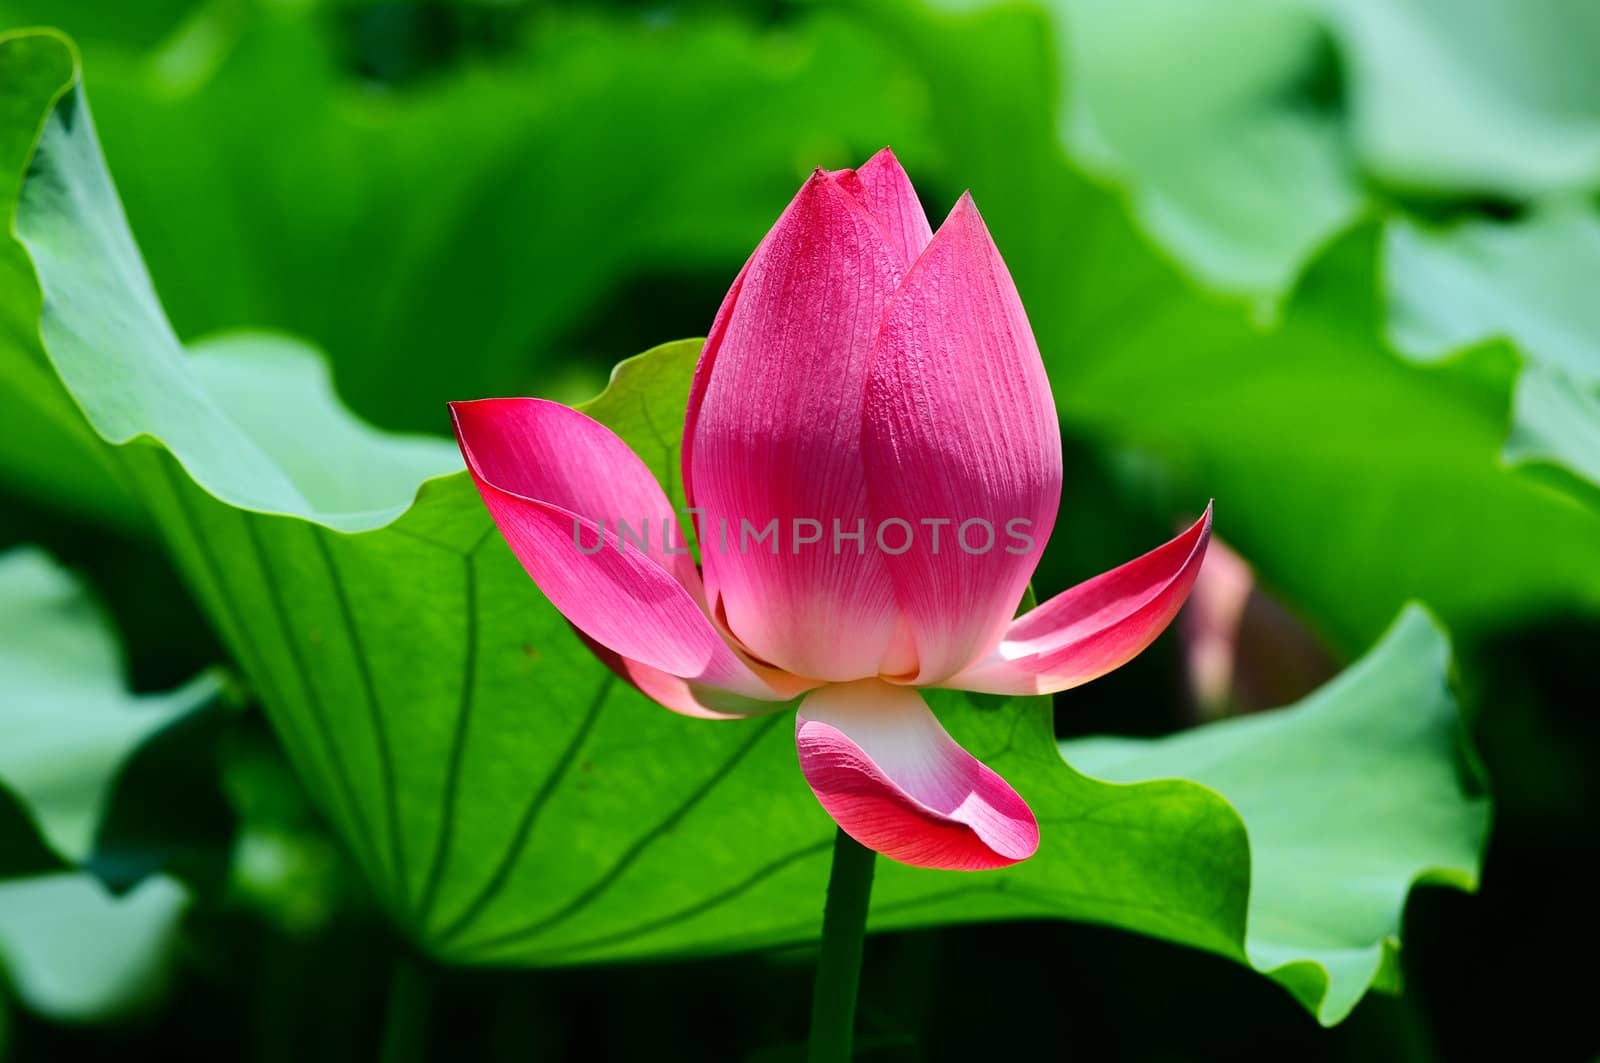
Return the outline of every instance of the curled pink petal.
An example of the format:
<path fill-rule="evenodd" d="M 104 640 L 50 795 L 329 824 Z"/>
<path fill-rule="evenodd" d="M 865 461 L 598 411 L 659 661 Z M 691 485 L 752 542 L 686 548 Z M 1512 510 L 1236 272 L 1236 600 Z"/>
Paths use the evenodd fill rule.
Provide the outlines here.
<path fill-rule="evenodd" d="M 909 547 L 885 557 L 899 601 L 910 622 L 919 669 L 905 681 L 934 686 L 993 649 L 1011 621 L 1057 516 L 1062 478 L 1061 444 L 1055 407 L 1038 348 L 1013 281 L 970 197 L 964 195 L 892 297 L 874 355 L 863 427 L 863 449 L 871 509 L 878 525 L 900 522 L 890 548 Z"/>
<path fill-rule="evenodd" d="M 766 700 L 750 697 L 670 674 L 637 661 L 623 657 L 579 631 L 579 636 L 596 656 L 617 675 L 657 703 L 683 715 L 705 719 L 736 719 L 768 714 L 786 708 L 791 700 L 817 685 L 755 666 L 754 670 L 773 687 L 776 694 L 790 700 Z"/>
<path fill-rule="evenodd" d="M 1085 683 L 1121 666 L 1148 646 L 1176 616 L 1194 584 L 1204 558 L 1212 527 L 1212 508 L 1209 504 L 1203 516 L 1184 533 L 1149 553 L 1065 591 L 1012 622 L 999 646 L 988 656 L 941 685 L 952 688 L 1003 694 L 1051 693 Z"/>
<path fill-rule="evenodd" d="M 678 677 L 695 680 L 754 698 L 781 700 L 788 696 L 776 693 L 723 640 L 699 604 L 703 593 L 692 561 L 670 533 L 671 506 L 642 461 L 609 429 L 576 410 L 539 399 L 499 399 L 451 404 L 456 433 L 469 470 L 494 521 L 521 564 L 558 610 L 585 635 L 620 655 Z M 613 522 L 619 519 L 650 530 L 644 547 L 618 536 Z"/>
<path fill-rule="evenodd" d="M 807 696 L 798 710 L 796 738 L 801 769 L 819 801 L 844 831 L 862 844 L 894 860 L 915 866 L 951 870 L 983 870 L 1007 866 L 1033 855 L 1039 841 L 1038 824 L 1026 803 L 1003 779 L 960 747 L 946 732 L 915 690 L 870 679 L 822 687 Z"/>
<path fill-rule="evenodd" d="M 842 188 L 851 193 L 882 226 L 891 246 L 899 256 L 902 268 L 908 268 L 921 254 L 932 238 L 932 232 L 923 209 L 908 176 L 891 150 L 886 146 L 860 167 L 833 172 L 829 174 Z"/>
<path fill-rule="evenodd" d="M 686 444 L 708 599 L 738 640 L 761 660 L 794 674 L 830 681 L 877 675 L 891 659 L 901 618 L 882 557 L 858 536 L 869 517 L 859 441 L 868 362 L 882 312 L 902 273 L 881 225 L 828 175 L 818 171 L 804 186 L 752 257 L 703 353 L 691 395 Z"/>

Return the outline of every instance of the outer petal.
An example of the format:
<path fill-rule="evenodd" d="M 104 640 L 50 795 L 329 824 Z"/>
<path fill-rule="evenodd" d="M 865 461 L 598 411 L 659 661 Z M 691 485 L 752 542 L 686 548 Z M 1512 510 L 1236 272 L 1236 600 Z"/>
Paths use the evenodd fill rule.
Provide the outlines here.
<path fill-rule="evenodd" d="M 749 259 L 740 270 L 718 309 L 698 360 L 687 402 L 684 428 L 681 445 L 681 471 L 687 504 L 691 508 L 695 507 L 693 476 L 693 447 L 698 417 L 715 362 L 726 332 L 728 317 L 737 301 L 750 263 Z"/>
<path fill-rule="evenodd" d="M 938 684 L 993 648 L 1010 622 L 1055 521 L 1061 489 L 1062 461 L 1057 415 L 1039 352 L 1014 284 L 969 195 L 963 196 L 890 302 L 875 354 L 864 420 L 863 449 L 871 508 L 878 523 L 899 519 L 909 524 L 909 550 L 886 558 L 898 596 L 911 625 L 920 670 L 908 680 L 919 685 Z"/>
<path fill-rule="evenodd" d="M 735 719 L 768 714 L 787 707 L 788 702 L 754 698 L 679 677 L 619 655 L 579 631 L 579 635 L 592 652 L 617 675 L 659 704 L 683 715 L 705 719 Z M 754 670 L 772 685 L 778 696 L 796 697 L 817 685 L 755 666 Z"/>
<path fill-rule="evenodd" d="M 1006 866 L 1031 856 L 1038 846 L 1038 824 L 1025 802 L 1004 780 L 961 748 L 945 731 L 915 690 L 872 679 L 827 686 L 808 695 L 798 713 L 796 736 L 801 768 L 821 803 L 844 831 L 863 844 L 904 864 L 950 870 L 981 870 Z"/>
<path fill-rule="evenodd" d="M 931 239 L 932 232 L 923 209 L 909 178 L 890 149 L 886 146 L 859 168 L 830 173 L 840 186 L 851 193 L 883 227 L 891 247 L 898 253 L 903 269 L 916 261 Z"/>
<path fill-rule="evenodd" d="M 696 680 L 755 698 L 782 700 L 788 696 L 774 691 L 721 638 L 698 602 L 703 592 L 689 556 L 664 552 L 661 521 L 672 517 L 671 505 L 641 460 L 610 430 L 575 410 L 539 399 L 497 399 L 451 404 L 458 439 L 469 470 L 497 526 L 531 577 L 561 613 L 585 635 L 620 655 L 677 677 Z M 632 527 L 649 520 L 650 548 L 644 551 L 616 536 L 614 521 L 622 519 Z M 605 524 L 604 546 L 589 554 L 579 548 L 599 544 L 601 521 Z M 682 538 L 666 541 L 681 549 Z"/>
<path fill-rule="evenodd" d="M 832 681 L 877 675 L 891 655 L 900 615 L 879 553 L 846 539 L 833 551 L 832 529 L 852 534 L 868 517 L 860 449 L 861 417 L 869 355 L 883 309 L 901 274 L 881 226 L 829 176 L 819 171 L 804 186 L 749 262 L 715 344 L 708 343 L 697 372 L 687 427 L 691 482 L 700 516 L 702 559 L 709 600 L 739 640 L 760 658 L 788 672 Z M 822 538 L 808 545 L 796 542 L 796 520 L 818 522 Z M 740 535 L 746 521 L 755 536 L 774 521 L 776 538 L 758 542 Z"/>
<path fill-rule="evenodd" d="M 1212 508 L 1209 504 L 1202 518 L 1180 536 L 1149 553 L 1065 591 L 1013 622 L 995 651 L 941 686 L 1002 694 L 1051 693 L 1079 685 L 1120 667 L 1150 644 L 1177 614 L 1198 576 L 1212 529 Z"/>

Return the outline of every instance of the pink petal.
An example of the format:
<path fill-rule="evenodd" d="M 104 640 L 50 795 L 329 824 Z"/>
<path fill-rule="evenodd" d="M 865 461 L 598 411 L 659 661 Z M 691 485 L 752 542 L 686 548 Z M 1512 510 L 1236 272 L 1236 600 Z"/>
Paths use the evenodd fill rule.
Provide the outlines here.
<path fill-rule="evenodd" d="M 691 557 L 666 551 L 682 549 L 682 537 L 662 539 L 663 528 L 674 528 L 671 505 L 642 461 L 610 430 L 583 414 L 559 404 L 537 399 L 495 399 L 451 404 L 456 433 L 469 470 L 498 528 L 528 573 L 555 606 L 583 634 L 620 655 L 678 677 L 696 680 L 755 698 L 783 700 L 724 641 L 699 604 L 703 591 Z M 646 550 L 618 538 L 614 524 L 620 518 L 636 529 L 648 520 L 649 538 Z M 588 554 L 578 547 L 599 545 L 601 520 L 605 525 L 605 545 Z"/>
<path fill-rule="evenodd" d="M 740 270 L 719 307 L 698 360 L 687 402 L 684 428 L 681 444 L 681 470 L 687 506 L 692 509 L 695 505 L 693 482 L 693 447 L 698 416 L 711 375 L 711 370 L 725 335 L 728 317 L 737 300 L 750 264 L 748 259 Z"/>
<path fill-rule="evenodd" d="M 886 558 L 899 600 L 910 622 L 919 668 L 911 683 L 938 684 L 993 648 L 1014 614 L 1055 522 L 1061 489 L 1062 461 L 1057 415 L 1039 352 L 1014 284 L 969 195 L 962 197 L 888 305 L 870 377 L 863 434 L 863 449 L 872 511 L 878 523 L 898 519 L 909 524 L 906 551 Z"/>
<path fill-rule="evenodd" d="M 807 696 L 798 710 L 796 738 L 801 768 L 819 801 L 844 831 L 859 842 L 892 859 L 915 866 L 952 870 L 982 870 L 1007 866 L 1033 855 L 1039 840 L 1037 822 L 1024 800 L 999 776 L 965 751 L 949 736 L 915 690 L 874 680 L 825 686 Z"/>
<path fill-rule="evenodd" d="M 757 666 L 754 670 L 768 681 L 778 695 L 789 699 L 783 701 L 756 699 L 679 677 L 619 655 L 579 631 L 579 635 L 592 652 L 617 675 L 657 703 L 683 715 L 706 719 L 735 719 L 767 714 L 785 708 L 789 701 L 817 685 L 779 673 L 772 673 Z"/>
<path fill-rule="evenodd" d="M 844 538 L 835 553 L 832 531 L 853 534 L 868 515 L 860 449 L 861 417 L 869 356 L 883 309 L 901 274 L 880 224 L 821 170 L 803 187 L 751 259 L 701 359 L 692 393 L 686 450 L 696 506 L 708 598 L 735 636 L 759 658 L 791 673 L 830 681 L 876 675 L 895 659 L 900 617 L 886 569 L 878 553 Z M 816 521 L 819 543 L 796 542 L 796 521 Z M 742 534 L 746 521 L 753 537 L 774 522 L 774 537 L 758 542 Z M 799 537 L 809 537 L 815 529 L 806 523 Z"/>
<path fill-rule="evenodd" d="M 1065 591 L 1012 622 L 996 651 L 941 686 L 1004 694 L 1051 693 L 1079 685 L 1120 667 L 1148 646 L 1174 618 L 1192 588 L 1203 561 L 1212 526 L 1212 508 L 1209 504 L 1202 518 L 1181 535 L 1149 553 Z"/>
<path fill-rule="evenodd" d="M 908 176 L 891 150 L 886 146 L 859 168 L 835 171 L 830 174 L 840 186 L 853 195 L 882 226 L 890 244 L 899 256 L 902 268 L 908 268 L 920 255 L 933 236 L 923 209 Z"/>

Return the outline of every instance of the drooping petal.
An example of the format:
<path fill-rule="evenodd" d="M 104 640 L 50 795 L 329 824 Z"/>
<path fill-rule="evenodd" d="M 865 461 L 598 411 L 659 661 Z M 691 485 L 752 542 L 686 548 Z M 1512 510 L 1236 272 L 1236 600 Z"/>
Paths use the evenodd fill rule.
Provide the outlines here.
<path fill-rule="evenodd" d="M 915 690 L 871 679 L 822 687 L 807 696 L 798 712 L 796 738 L 801 768 L 819 801 L 847 834 L 881 854 L 909 865 L 952 870 L 981 870 L 1007 866 L 1032 855 L 1040 840 L 1036 819 L 1022 798 L 997 774 L 967 753 L 949 736 Z"/>
<path fill-rule="evenodd" d="M 832 172 L 830 176 L 861 203 L 884 229 L 891 246 L 899 255 L 902 268 L 910 268 L 929 243 L 932 233 L 924 211 L 908 176 L 891 150 L 886 146 L 859 168 Z"/>
<path fill-rule="evenodd" d="M 1209 504 L 1203 516 L 1184 533 L 1149 553 L 1065 591 L 1012 622 L 997 650 L 940 686 L 1002 694 L 1052 693 L 1085 683 L 1121 666 L 1148 646 L 1174 618 L 1191 590 L 1204 558 L 1212 527 L 1212 508 Z"/>
<path fill-rule="evenodd" d="M 900 616 L 880 554 L 868 547 L 866 488 L 860 453 L 861 419 L 868 362 L 883 309 L 901 274 L 881 226 L 829 176 L 819 170 L 801 190 L 750 260 L 715 344 L 708 343 L 697 371 L 687 444 L 708 597 L 737 638 L 759 658 L 788 672 L 829 681 L 879 674 L 895 643 Z"/>
<path fill-rule="evenodd" d="M 888 539 L 890 548 L 909 547 L 886 558 L 901 606 L 910 622 L 920 669 L 910 682 L 936 685 L 989 651 L 997 643 L 1015 611 L 1055 521 L 1061 489 L 1062 457 L 1056 412 L 1040 355 L 1015 286 L 969 195 L 963 196 L 894 295 L 886 312 L 870 376 L 863 431 L 863 449 L 871 507 L 876 523 L 904 522 Z"/>
<path fill-rule="evenodd" d="M 786 708 L 789 701 L 817 685 L 755 665 L 752 669 L 773 687 L 775 695 L 788 698 L 784 701 L 757 699 L 677 676 L 624 657 L 595 641 L 580 630 L 579 636 L 594 654 L 617 675 L 657 703 L 683 715 L 705 719 L 736 719 L 768 714 Z"/>
<path fill-rule="evenodd" d="M 722 638 L 702 608 L 703 590 L 693 565 L 679 538 L 670 535 L 672 507 L 643 462 L 612 431 L 576 410 L 540 399 L 495 399 L 451 404 L 456 433 L 468 468 L 498 528 L 530 576 L 560 612 L 585 635 L 618 654 L 674 676 L 692 679 L 754 698 L 785 699 L 758 676 Z M 618 534 L 619 520 L 636 532 L 645 530 L 645 545 Z"/>

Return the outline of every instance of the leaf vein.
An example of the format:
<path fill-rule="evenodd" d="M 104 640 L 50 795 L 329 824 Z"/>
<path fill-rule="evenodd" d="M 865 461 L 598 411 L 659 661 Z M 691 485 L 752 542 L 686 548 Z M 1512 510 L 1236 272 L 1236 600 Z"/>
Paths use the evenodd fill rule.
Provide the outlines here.
<path fill-rule="evenodd" d="M 399 894 L 397 900 L 403 905 L 408 903 L 406 859 L 402 836 L 393 755 L 367 651 L 361 637 L 342 576 L 327 541 L 328 531 L 306 522 L 306 527 L 328 572 L 335 599 L 350 641 L 357 670 L 368 707 L 368 716 L 379 763 L 380 780 L 384 791 L 384 813 L 387 821 L 390 850 L 394 862 L 395 886 Z"/>
<path fill-rule="evenodd" d="M 527 806 L 505 853 L 489 879 L 474 898 L 438 936 L 439 944 L 445 944 L 459 937 L 502 891 L 521 857 L 544 808 L 554 795 L 590 734 L 603 706 L 616 682 L 616 676 L 608 674 L 599 686 L 575 732 L 552 769 Z"/>
<path fill-rule="evenodd" d="M 562 922 L 598 899 L 637 861 L 652 844 L 666 835 L 709 795 L 773 729 L 780 717 L 774 715 L 755 728 L 750 738 L 737 747 L 729 758 L 677 807 L 655 826 L 639 837 L 604 874 L 560 909 L 531 923 L 473 943 L 468 947 L 470 951 L 491 950 L 506 944 L 535 937 Z"/>

